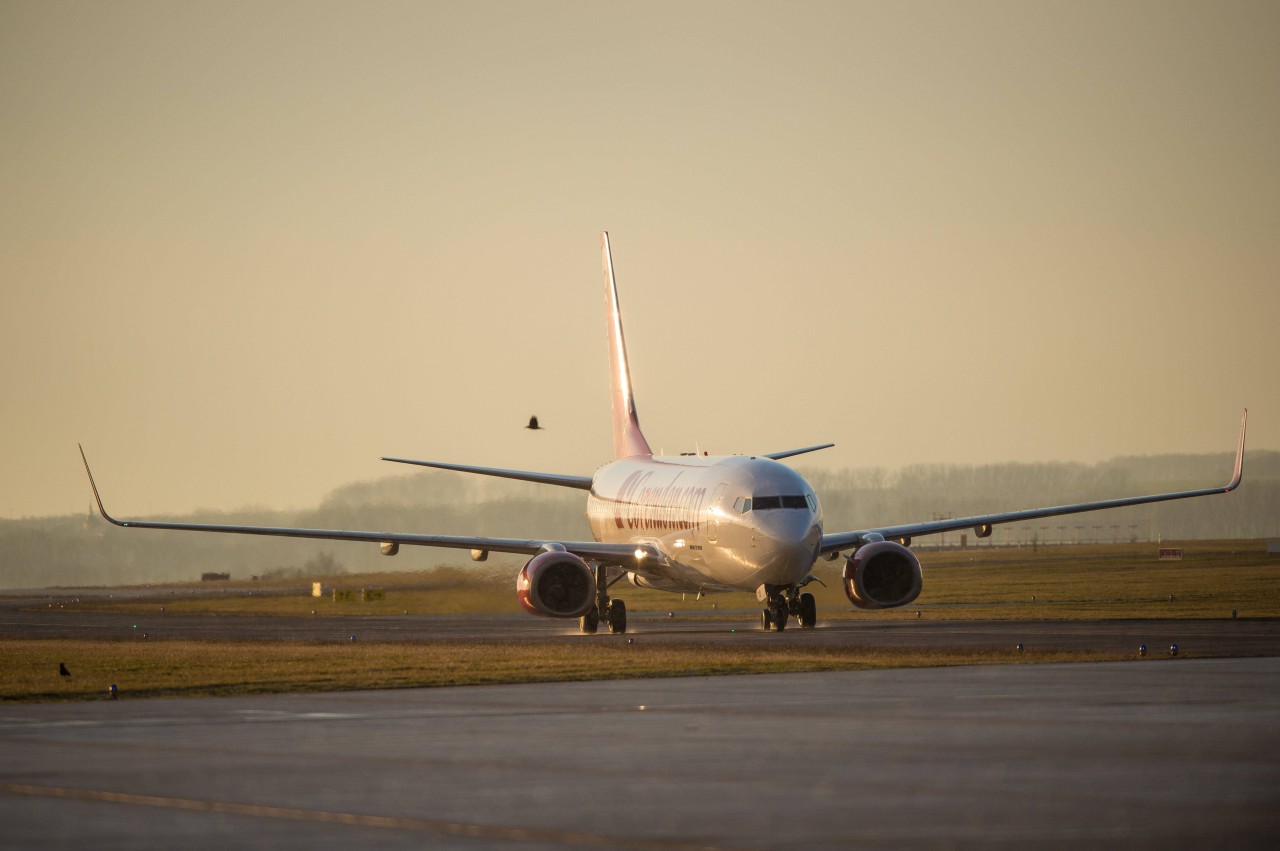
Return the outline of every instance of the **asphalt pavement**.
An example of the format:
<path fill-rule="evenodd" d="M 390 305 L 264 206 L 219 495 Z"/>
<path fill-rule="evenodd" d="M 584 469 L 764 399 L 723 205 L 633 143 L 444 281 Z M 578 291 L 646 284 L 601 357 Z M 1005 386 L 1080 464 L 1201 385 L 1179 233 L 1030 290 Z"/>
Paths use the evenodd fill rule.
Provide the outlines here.
<path fill-rule="evenodd" d="M 418 848 L 429 846 L 473 848 L 1272 848 L 1280 846 L 1280 659 L 1176 659 L 1097 664 L 991 666 L 284 695 L 0 706 L 0 848 Z"/>

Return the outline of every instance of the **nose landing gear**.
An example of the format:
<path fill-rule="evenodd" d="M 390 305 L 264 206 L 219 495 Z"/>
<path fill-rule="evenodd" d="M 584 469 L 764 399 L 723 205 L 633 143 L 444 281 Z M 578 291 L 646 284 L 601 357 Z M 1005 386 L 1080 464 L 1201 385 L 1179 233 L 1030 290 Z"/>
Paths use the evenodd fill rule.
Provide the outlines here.
<path fill-rule="evenodd" d="M 805 592 L 798 595 L 798 602 L 796 615 L 800 623 L 802 629 L 812 629 L 816 624 L 816 601 L 813 594 Z"/>
<path fill-rule="evenodd" d="M 784 631 L 786 627 L 788 618 L 788 612 L 785 606 L 776 606 L 763 609 L 762 614 L 762 630 L 765 631 L 775 630 L 779 632 Z"/>
<path fill-rule="evenodd" d="M 761 617 L 762 631 L 785 631 L 789 618 L 794 617 L 802 629 L 812 629 L 816 624 L 816 602 L 812 593 L 801 593 L 798 586 L 777 587 L 773 586 L 763 586 L 757 594 L 764 606 Z"/>

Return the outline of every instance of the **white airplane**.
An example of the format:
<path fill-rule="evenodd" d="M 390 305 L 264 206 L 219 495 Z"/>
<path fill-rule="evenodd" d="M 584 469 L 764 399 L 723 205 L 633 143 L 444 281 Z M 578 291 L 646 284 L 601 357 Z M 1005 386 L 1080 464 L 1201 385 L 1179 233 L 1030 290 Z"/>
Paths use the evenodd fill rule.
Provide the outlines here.
<path fill-rule="evenodd" d="M 1241 483 L 1247 409 L 1243 412 L 1233 476 L 1227 486 L 832 533 L 824 532 L 821 506 L 809 482 L 780 460 L 834 445 L 825 444 L 755 456 L 654 455 L 642 432 L 633 395 L 608 236 L 603 233 L 602 250 L 611 383 L 614 459 L 589 476 L 534 472 L 395 458 L 381 460 L 543 483 L 587 491 L 587 514 L 594 541 L 587 542 L 116 520 L 107 513 L 82 448 L 82 456 L 100 512 L 106 520 L 120 527 L 233 533 L 379 543 L 384 554 L 395 555 L 401 545 L 470 549 L 473 560 L 483 561 L 491 550 L 532 556 L 518 573 L 515 589 L 522 608 L 535 615 L 579 619 L 581 631 L 594 634 L 602 623 L 614 634 L 626 632 L 626 605 L 608 592 L 622 578 L 639 587 L 697 594 L 728 591 L 753 591 L 762 605 L 762 629 L 783 631 L 791 617 L 807 630 L 816 624 L 815 600 L 802 590 L 814 578 L 810 571 L 819 557 L 834 561 L 847 551 L 842 582 L 849 601 L 861 610 L 905 606 L 916 599 L 922 588 L 921 563 L 909 547 L 913 537 L 971 528 L 978 537 L 988 537 L 997 524 L 1230 492 Z"/>

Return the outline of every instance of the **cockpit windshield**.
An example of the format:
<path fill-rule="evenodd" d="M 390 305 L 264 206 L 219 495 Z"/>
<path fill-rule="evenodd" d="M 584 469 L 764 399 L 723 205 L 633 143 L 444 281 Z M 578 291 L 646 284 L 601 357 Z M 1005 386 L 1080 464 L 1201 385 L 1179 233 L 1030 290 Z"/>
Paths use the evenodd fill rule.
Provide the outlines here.
<path fill-rule="evenodd" d="M 734 507 L 740 513 L 746 513 L 755 510 L 798 509 L 808 509 L 816 512 L 816 500 L 810 495 L 768 495 L 746 498 L 740 497 L 735 500 Z"/>

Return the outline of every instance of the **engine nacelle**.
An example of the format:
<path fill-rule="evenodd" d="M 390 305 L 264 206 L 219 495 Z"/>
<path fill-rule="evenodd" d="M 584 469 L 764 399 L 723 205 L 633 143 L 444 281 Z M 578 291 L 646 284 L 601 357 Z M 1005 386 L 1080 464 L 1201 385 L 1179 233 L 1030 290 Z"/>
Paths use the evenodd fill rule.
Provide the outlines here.
<path fill-rule="evenodd" d="M 862 546 L 847 559 L 843 574 L 844 590 L 855 607 L 872 610 L 907 605 L 916 599 L 922 589 L 922 575 L 920 563 L 914 554 L 904 546 L 892 541 L 881 541 Z"/>
<path fill-rule="evenodd" d="M 579 557 L 569 552 L 543 552 L 531 559 L 518 574 L 516 586 L 517 596 L 522 607 L 531 614 L 553 617 L 577 618 L 591 610 L 596 605 L 596 587 L 594 571 Z"/>

